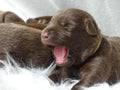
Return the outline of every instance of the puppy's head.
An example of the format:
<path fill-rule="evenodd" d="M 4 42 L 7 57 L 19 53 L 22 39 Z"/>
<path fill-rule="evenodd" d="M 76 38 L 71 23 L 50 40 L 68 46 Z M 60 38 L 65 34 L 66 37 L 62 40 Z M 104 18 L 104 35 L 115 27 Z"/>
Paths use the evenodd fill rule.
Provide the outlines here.
<path fill-rule="evenodd" d="M 77 9 L 75 9 L 71 8 L 73 9 L 68 9 L 62 10 L 56 13 L 53 17 L 48 25 L 42 32 L 41 39 L 43 44 L 44 44 L 53 48 L 53 52 L 55 57 L 56 57 L 56 64 L 60 66 L 68 66 L 80 64 L 85 61 L 89 57 L 95 53 L 100 43 L 101 37 L 100 31 L 99 30 L 97 26 L 95 21 L 94 20 L 91 15 L 84 11 Z"/>

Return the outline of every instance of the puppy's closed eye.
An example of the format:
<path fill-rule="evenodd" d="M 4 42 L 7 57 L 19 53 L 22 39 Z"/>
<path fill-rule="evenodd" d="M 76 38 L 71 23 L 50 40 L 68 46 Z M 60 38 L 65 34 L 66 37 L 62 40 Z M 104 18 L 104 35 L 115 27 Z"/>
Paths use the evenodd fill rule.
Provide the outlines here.
<path fill-rule="evenodd" d="M 65 29 L 68 29 L 70 25 L 69 23 L 61 22 L 61 26 Z"/>
<path fill-rule="evenodd" d="M 61 22 L 61 27 L 62 25 L 63 29 L 70 31 L 73 30 L 71 29 L 75 27 L 74 23 L 70 23 L 66 22 L 68 23 L 64 22 Z"/>

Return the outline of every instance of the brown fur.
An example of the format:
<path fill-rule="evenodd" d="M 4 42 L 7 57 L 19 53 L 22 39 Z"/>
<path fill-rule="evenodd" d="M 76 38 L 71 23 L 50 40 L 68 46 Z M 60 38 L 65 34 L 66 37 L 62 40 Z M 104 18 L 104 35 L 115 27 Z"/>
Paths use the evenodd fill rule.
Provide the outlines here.
<path fill-rule="evenodd" d="M 6 11 L 0 11 L 0 23 L 4 23 L 17 22 L 24 22 L 19 16 L 12 12 L 8 11 L 4 12 Z"/>
<path fill-rule="evenodd" d="M 61 69 L 60 70 L 53 73 L 50 77 L 53 81 L 58 82 L 60 82 L 61 79 L 66 78 L 80 79 L 80 80 L 77 84 L 73 86 L 72 90 L 82 90 L 81 86 L 89 87 L 90 86 L 94 84 L 99 83 L 107 82 L 111 84 L 118 82 L 120 79 L 120 38 L 118 37 L 113 37 L 103 36 L 100 31 L 95 21 L 92 16 L 88 13 L 84 11 L 78 9 L 70 8 L 72 9 L 68 9 L 62 10 L 56 13 L 53 17 L 48 25 L 42 32 L 41 39 L 42 39 L 42 43 L 53 48 L 56 46 L 65 46 L 70 49 L 68 54 L 69 54 L 67 58 L 68 59 L 66 63 L 65 64 L 57 65 L 61 67 Z M 47 38 L 44 36 L 47 35 Z"/>
<path fill-rule="evenodd" d="M 43 46 L 41 42 L 41 31 L 37 29 L 32 28 L 21 25 L 19 25 L 11 23 L 4 23 L 0 24 L 0 59 L 5 59 L 6 52 L 7 52 L 19 63 L 20 63 L 21 66 L 43 67 L 48 67 L 50 65 L 53 60 L 53 58 L 52 53 L 50 49 Z"/>
<path fill-rule="evenodd" d="M 23 23 L 20 22 L 15 23 L 18 24 L 30 27 L 37 29 L 42 30 L 47 26 L 46 24 L 36 23 L 25 23 L 21 22 Z"/>

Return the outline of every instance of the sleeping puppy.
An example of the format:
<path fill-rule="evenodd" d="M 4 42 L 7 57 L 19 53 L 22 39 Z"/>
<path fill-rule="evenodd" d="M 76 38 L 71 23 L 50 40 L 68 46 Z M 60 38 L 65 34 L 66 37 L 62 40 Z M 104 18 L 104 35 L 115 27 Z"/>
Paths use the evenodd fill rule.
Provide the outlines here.
<path fill-rule="evenodd" d="M 50 21 L 51 17 L 52 16 L 48 16 L 38 17 L 34 19 L 28 19 L 26 23 L 17 15 L 14 13 L 9 11 L 5 12 L 6 11 L 0 11 L 0 23 L 12 23 L 10 22 L 23 25 L 34 28 L 42 30 L 43 29 L 47 26 L 46 24 Z"/>
<path fill-rule="evenodd" d="M 30 18 L 25 22 L 28 23 L 37 23 L 40 24 L 38 23 L 44 24 L 48 24 L 50 21 L 52 17 L 53 16 L 41 16 L 43 17 Z"/>
<path fill-rule="evenodd" d="M 24 22 L 21 18 L 14 13 L 9 11 L 5 12 L 4 11 L 0 11 L 0 23 L 4 23 L 17 22 Z"/>
<path fill-rule="evenodd" d="M 82 86 L 88 87 L 97 83 L 100 83 L 107 82 L 111 84 L 118 82 L 120 79 L 120 38 L 118 37 L 113 37 L 103 36 L 100 31 L 95 21 L 92 16 L 88 13 L 84 11 L 77 9 L 72 8 L 70 9 L 66 9 L 58 11 L 53 17 L 48 25 L 42 32 L 41 37 L 42 43 L 53 49 L 53 53 L 56 59 L 56 64 L 61 68 L 60 70 L 53 73 L 50 77 L 54 82 L 60 82 L 61 79 L 71 78 L 74 79 L 80 79 L 80 81 L 76 84 L 75 84 L 71 90 L 83 90 Z"/>
<path fill-rule="evenodd" d="M 53 60 L 53 56 L 51 50 L 48 48 L 43 46 L 41 42 L 41 31 L 37 29 L 32 28 L 21 25 L 10 23 L 1 23 L 0 26 L 0 59 L 4 60 L 6 57 L 6 52 L 8 52 L 16 61 L 17 62 L 21 65 L 19 66 L 25 67 L 23 66 L 34 67 L 42 67 L 46 68 L 47 67 L 51 64 Z"/>
<path fill-rule="evenodd" d="M 52 17 L 53 16 L 41 16 L 43 17 L 30 18 L 25 22 L 27 23 L 23 23 L 19 22 L 17 24 L 25 25 L 26 26 L 38 29 L 43 30 L 47 25 L 50 21 Z"/>

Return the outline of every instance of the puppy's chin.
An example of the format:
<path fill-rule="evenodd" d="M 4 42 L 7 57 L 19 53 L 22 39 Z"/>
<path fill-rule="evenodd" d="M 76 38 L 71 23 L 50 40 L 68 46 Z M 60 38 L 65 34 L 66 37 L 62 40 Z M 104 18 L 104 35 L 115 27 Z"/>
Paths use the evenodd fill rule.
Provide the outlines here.
<path fill-rule="evenodd" d="M 74 62 L 72 61 L 68 61 L 60 64 L 59 62 L 59 65 L 56 61 L 56 65 L 60 67 L 71 67 L 72 66 Z"/>

